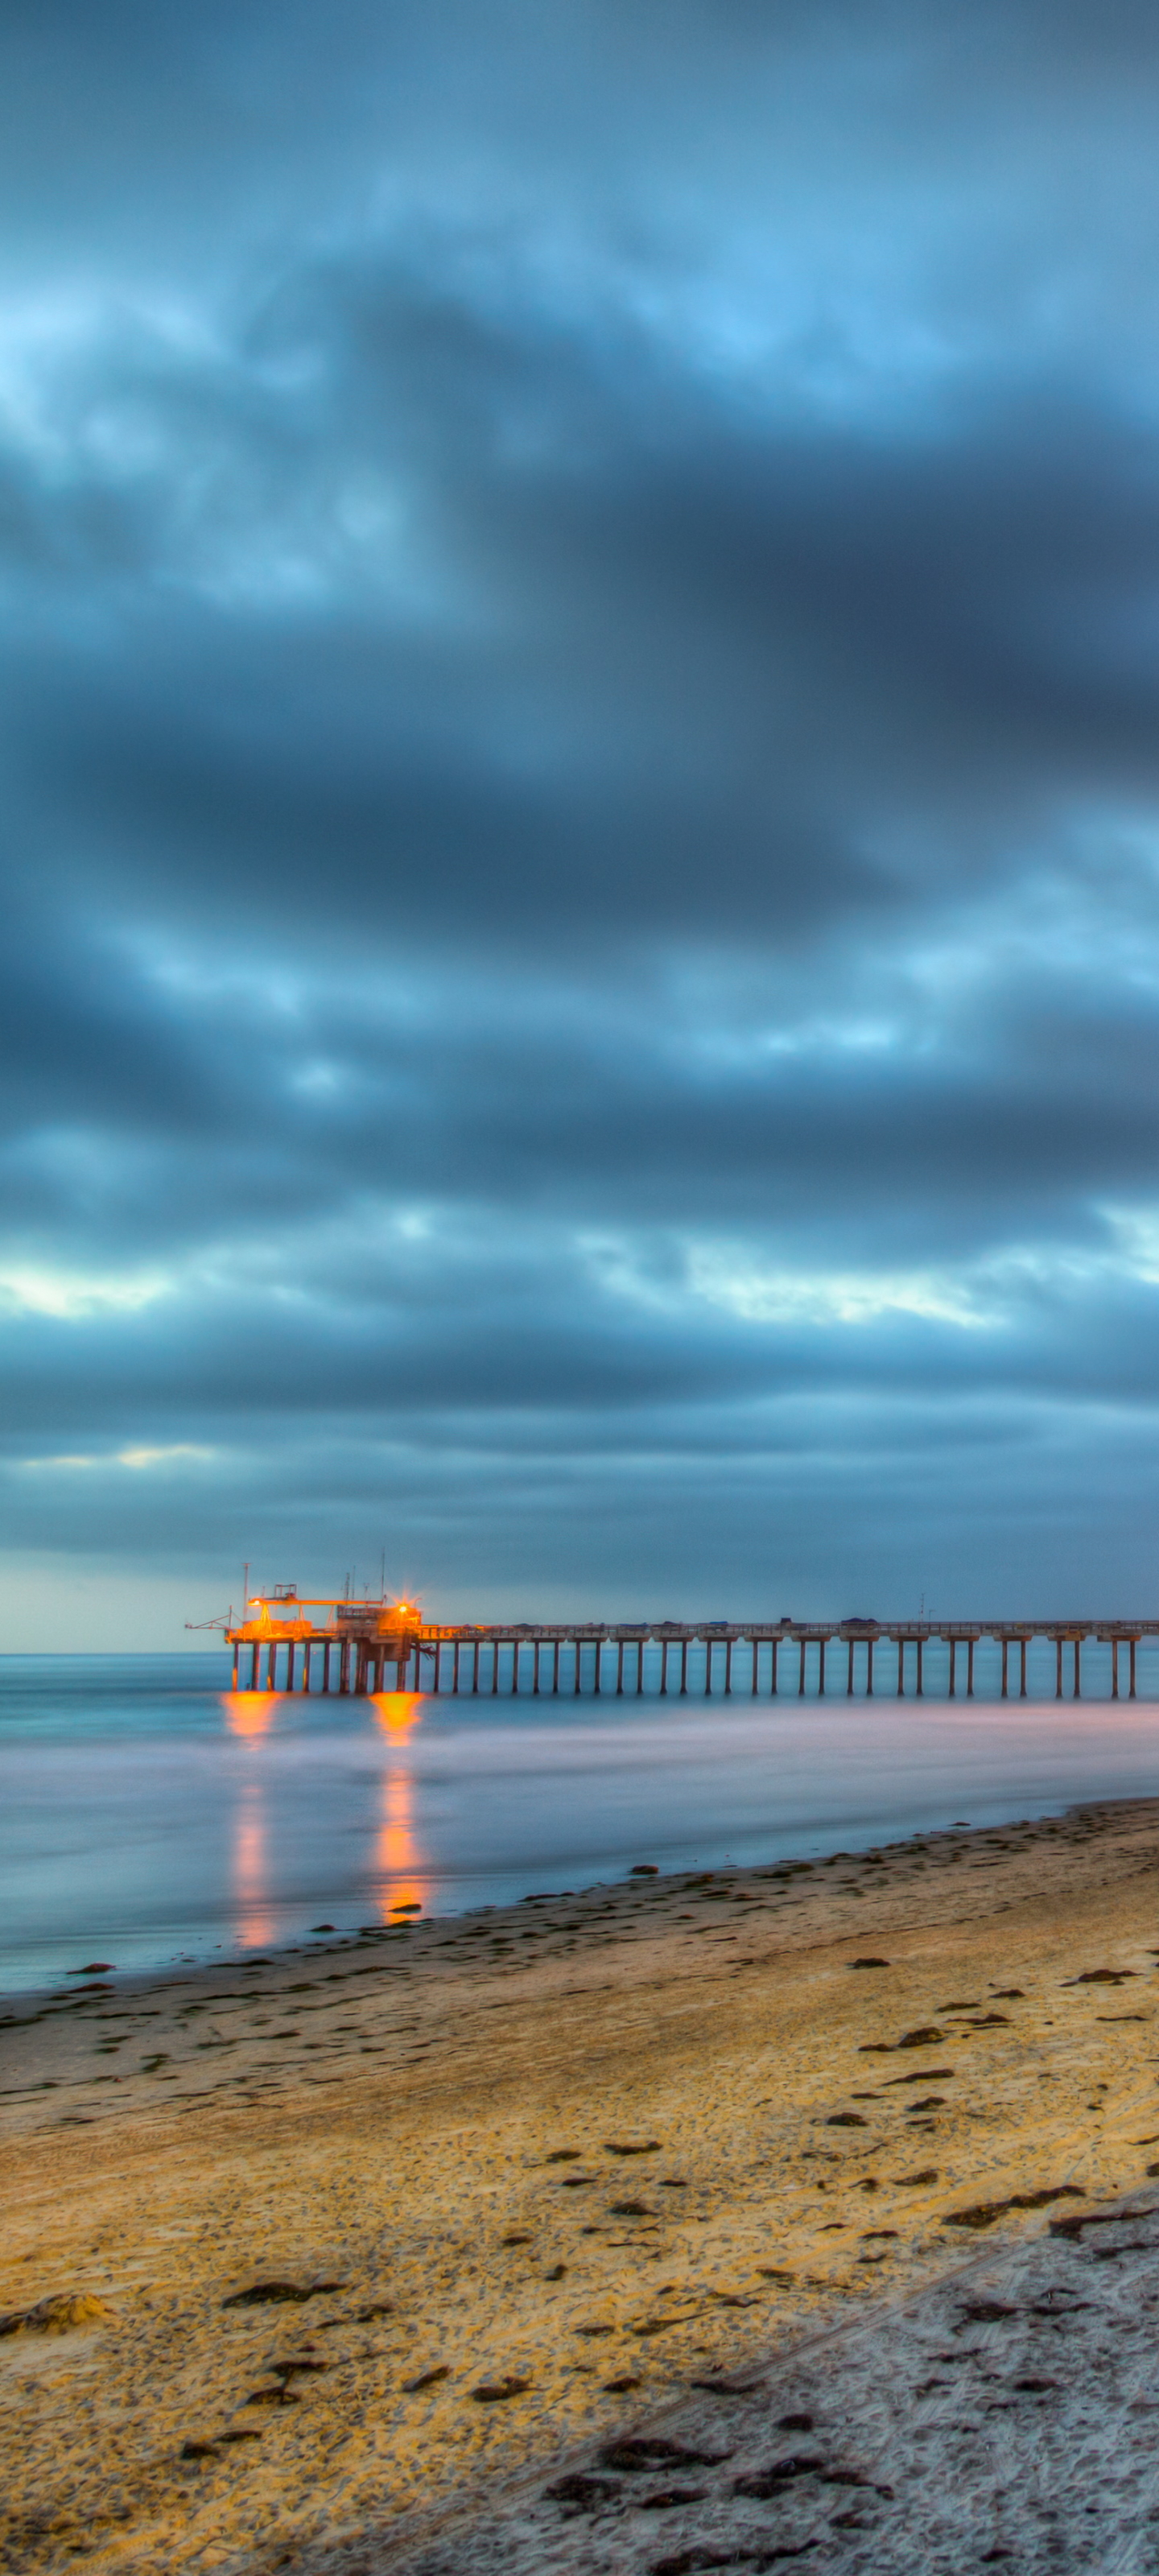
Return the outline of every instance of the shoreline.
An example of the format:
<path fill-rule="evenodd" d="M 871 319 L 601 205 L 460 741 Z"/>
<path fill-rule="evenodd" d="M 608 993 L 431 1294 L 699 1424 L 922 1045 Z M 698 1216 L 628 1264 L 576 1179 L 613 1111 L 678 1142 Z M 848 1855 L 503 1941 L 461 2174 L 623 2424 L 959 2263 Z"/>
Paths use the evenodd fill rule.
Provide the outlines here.
<path fill-rule="evenodd" d="M 523 1921 L 522 1909 L 529 1904 L 582 1904 L 640 1892 L 643 1883 L 662 1890 L 698 1879 L 726 1881 L 757 1877 L 765 1880 L 823 1870 L 837 1860 L 859 1865 L 882 1856 L 888 1861 L 915 1849 L 1047 1826 L 1092 1807 L 1102 1812 L 1152 1803 L 1143 1797 L 1081 1801 L 1062 1811 L 1043 1800 L 1043 1812 L 976 1825 L 935 1823 L 888 1842 L 865 1838 L 835 1853 L 817 1848 L 747 1863 L 727 1857 L 670 1867 L 650 1862 L 630 1864 L 618 1876 L 599 1878 L 580 1887 L 523 1892 L 508 1899 L 431 1912 L 421 1901 L 387 1909 L 412 1918 L 404 1924 L 386 1919 L 354 1925 L 327 1924 L 286 1942 L 250 1947 L 220 1945 L 210 1953 L 122 1967 L 114 1961 L 96 1963 L 103 1977 L 116 1980 L 109 1988 L 85 1965 L 56 1972 L 63 1984 L 48 1978 L 26 1986 L 0 1986 L 0 2039 L 31 2010 L 38 2015 L 81 2002 L 88 1993 L 144 1994 L 249 1971 L 278 1971 L 301 1962 L 406 1939 L 408 1935 Z"/>
<path fill-rule="evenodd" d="M 816 1860 L 640 1877 L 394 1932 L 312 1942 L 266 1961 L 223 1960 L 4 2017 L 6 2236 L 0 2308 L 16 2313 L 70 2292 L 106 2302 L 113 2317 L 57 2336 L 30 2327 L 0 2339 L 12 2554 L 21 2566 L 55 2571 L 84 2549 L 109 2569 L 313 2567 L 362 2534 L 393 2532 L 392 2550 L 533 2470 L 685 2400 L 697 2380 L 735 2373 L 958 2272 L 972 2249 L 1046 2235 L 1054 2204 L 1008 2205 L 1065 2189 L 1093 2200 L 1140 2189 L 1159 2147 L 1153 1979 L 1159 1966 L 1159 1800 L 1129 1799 Z M 309 2295 L 226 2305 L 271 2279 Z"/>

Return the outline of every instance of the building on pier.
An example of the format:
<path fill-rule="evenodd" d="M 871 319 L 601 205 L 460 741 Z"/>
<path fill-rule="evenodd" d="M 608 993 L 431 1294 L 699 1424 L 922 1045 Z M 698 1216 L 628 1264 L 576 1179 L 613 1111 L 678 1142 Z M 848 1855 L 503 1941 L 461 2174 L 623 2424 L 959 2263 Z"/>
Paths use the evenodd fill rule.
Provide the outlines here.
<path fill-rule="evenodd" d="M 1127 1648 L 1127 1697 L 1136 1697 L 1138 1645 L 1159 1638 L 1159 1620 L 880 1622 L 862 1617 L 832 1622 L 682 1622 L 440 1624 L 426 1621 L 417 1606 L 399 1601 L 300 1596 L 295 1585 L 283 1584 L 246 1602 L 242 1621 L 222 1623 L 233 1652 L 233 1689 L 370 1694 L 403 1690 L 500 1695 L 530 1687 L 533 1695 L 644 1694 L 646 1655 L 658 1695 L 812 1696 L 827 1693 L 834 1656 L 847 1694 L 925 1696 L 929 1647 L 946 1649 L 948 1696 L 974 1696 L 976 1648 L 984 1641 L 1000 1648 L 1000 1696 L 1028 1697 L 1027 1653 L 1036 1639 L 1053 1644 L 1055 1696 L 1082 1696 L 1082 1646 L 1093 1642 L 1111 1649 L 1111 1696 L 1120 1696 L 1120 1649 Z"/>

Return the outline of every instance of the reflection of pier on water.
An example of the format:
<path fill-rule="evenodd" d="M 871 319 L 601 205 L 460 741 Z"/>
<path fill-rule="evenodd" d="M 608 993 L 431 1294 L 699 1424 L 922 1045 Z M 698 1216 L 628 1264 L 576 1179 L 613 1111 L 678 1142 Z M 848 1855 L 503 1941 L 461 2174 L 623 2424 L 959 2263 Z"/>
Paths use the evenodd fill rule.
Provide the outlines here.
<path fill-rule="evenodd" d="M 367 1704 L 385 1739 L 380 1811 L 373 1851 L 374 1902 L 386 1923 L 397 1913 L 420 1909 L 430 1896 L 431 1880 L 423 1865 L 414 1826 L 414 1774 L 406 1749 L 423 1712 L 424 1696 L 413 1692 L 387 1692 L 367 1697 Z M 231 1889 L 237 1916 L 235 1937 L 244 1949 L 264 1948 L 278 1937 L 268 1884 L 265 1784 L 260 1773 L 241 1782 L 233 1819 L 231 1853 Z M 287 1694 L 276 1690 L 228 1693 L 222 1703 L 230 1734 L 255 1745 L 270 1738 Z"/>
<path fill-rule="evenodd" d="M 274 1920 L 268 1911 L 268 1892 L 266 1870 L 266 1826 L 261 1783 L 251 1780 L 243 1786 L 235 1820 L 233 1856 L 233 1895 L 238 1911 L 237 1938 L 244 1948 L 263 1948 L 275 1938 Z"/>
<path fill-rule="evenodd" d="M 266 1869 L 266 1827 L 263 1781 L 252 1774 L 241 1785 L 233 1826 L 231 1878 L 232 1899 L 237 1910 L 236 1938 L 243 1949 L 264 1948 L 275 1936 L 274 1921 L 268 1910 L 268 1887 Z M 258 1692 L 234 1693 L 223 1702 L 229 1731 L 244 1742 L 261 1742 L 271 1731 L 278 1704 L 277 1698 Z"/>
<path fill-rule="evenodd" d="M 383 1777 L 381 1821 L 376 1844 L 376 1863 L 380 1878 L 378 1901 L 385 1920 L 395 1910 L 424 1903 L 428 1883 L 423 1878 L 421 1857 L 415 1837 L 413 1813 L 414 1774 L 405 1752 L 410 1736 L 422 1713 L 422 1697 L 416 1693 L 377 1694 L 370 1703 L 387 1738 L 391 1756 Z"/>
<path fill-rule="evenodd" d="M 425 1622 L 413 1606 L 399 1602 L 302 1599 L 290 1585 L 249 1601 L 244 1622 L 225 1629 L 233 1651 L 233 1688 L 240 1699 L 277 1691 L 403 1698 L 425 1691 L 449 1695 L 675 1695 L 824 1696 L 836 1683 L 849 1697 L 891 1691 L 898 1696 L 975 1695 L 979 1649 L 985 1650 L 988 1695 L 1028 1697 L 1028 1650 L 1041 1643 L 1052 1649 L 1054 1697 L 1082 1696 L 1084 1646 L 1108 1648 L 1110 1697 L 1120 1697 L 1121 1651 L 1126 1649 L 1126 1696 L 1137 1696 L 1137 1647 L 1159 1637 L 1159 1619 L 996 1621 L 715 1622 L 692 1624 L 674 1622 L 453 1625 Z M 243 1656 L 249 1659 L 248 1692 L 239 1691 Z"/>

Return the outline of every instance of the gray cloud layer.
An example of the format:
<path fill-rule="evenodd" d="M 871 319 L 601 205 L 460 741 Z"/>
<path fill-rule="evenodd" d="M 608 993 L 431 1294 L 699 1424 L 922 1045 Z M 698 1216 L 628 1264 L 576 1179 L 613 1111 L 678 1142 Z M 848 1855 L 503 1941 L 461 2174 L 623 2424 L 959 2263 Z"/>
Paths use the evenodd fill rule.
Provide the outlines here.
<path fill-rule="evenodd" d="M 0 262 L 0 625 L 6 874 L 0 1074 L 3 1474 L 13 1551 L 60 1563 L 121 1560 L 236 1590 L 234 1561 L 325 1582 L 361 1556 L 448 1607 L 769 1608 L 941 1605 L 1135 1605 L 1149 1596 L 1159 1272 L 1159 664 L 1158 118 L 1150 22 L 1137 8 L 975 10 L 964 23 L 915 5 L 618 7 L 140 9 L 58 6 L 0 16 L 7 247 Z"/>

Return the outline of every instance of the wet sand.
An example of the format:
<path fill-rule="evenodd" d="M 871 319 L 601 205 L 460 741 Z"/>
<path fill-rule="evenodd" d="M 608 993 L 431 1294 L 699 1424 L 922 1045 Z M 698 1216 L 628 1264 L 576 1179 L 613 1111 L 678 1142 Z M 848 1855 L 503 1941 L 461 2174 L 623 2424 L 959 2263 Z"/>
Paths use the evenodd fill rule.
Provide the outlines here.
<path fill-rule="evenodd" d="M 1058 2438 L 1059 2408 L 1159 2407 L 1131 2338 L 1159 2281 L 1159 2227 L 1051 2236 L 1051 2225 L 1142 2191 L 1159 2152 L 1155 1979 L 1159 1958 L 1159 1802 L 1135 1801 L 998 1831 L 944 1835 L 821 1864 L 643 1879 L 242 1964 L 12 2004 L 2 2029 L 5 2143 L 1 2307 L 13 2315 L 76 2293 L 112 2312 L 53 2333 L 36 2321 L 0 2339 L 6 2565 L 55 2570 L 83 2556 L 115 2569 L 641 2568 L 767 2562 L 809 2547 L 818 2566 L 969 2566 L 983 2545 L 934 2529 L 955 2494 L 995 2497 L 991 2434 L 971 2468 L 953 2399 L 905 2374 L 905 2355 L 961 2351 L 960 2284 L 1040 2265 L 1039 2303 L 1087 2270 L 1101 2285 L 1062 2384 L 1001 2399 L 1032 2448 Z M 1079 2504 L 1018 2538 L 1019 2564 L 1112 2564 Z M 734 2456 L 662 2478 L 650 2503 L 632 2470 L 605 2465 L 617 2435 Z M 874 2524 L 894 2510 L 832 2446 L 872 2447 L 919 2450 L 895 2538 Z M 797 2453 L 822 2462 L 745 2499 L 731 2482 Z M 824 2450 L 777 2427 L 781 2414 L 834 2412 Z M 544 2496 L 568 2474 L 604 2481 L 594 2501 Z M 1118 2496 L 1114 2531 L 1151 2509 Z M 762 2388 L 731 2397 L 716 2383 L 760 2374 Z M 1097 2328 L 1101 2361 L 1074 2359 Z M 1113 2272 L 1123 2315 L 1105 2325 Z"/>

